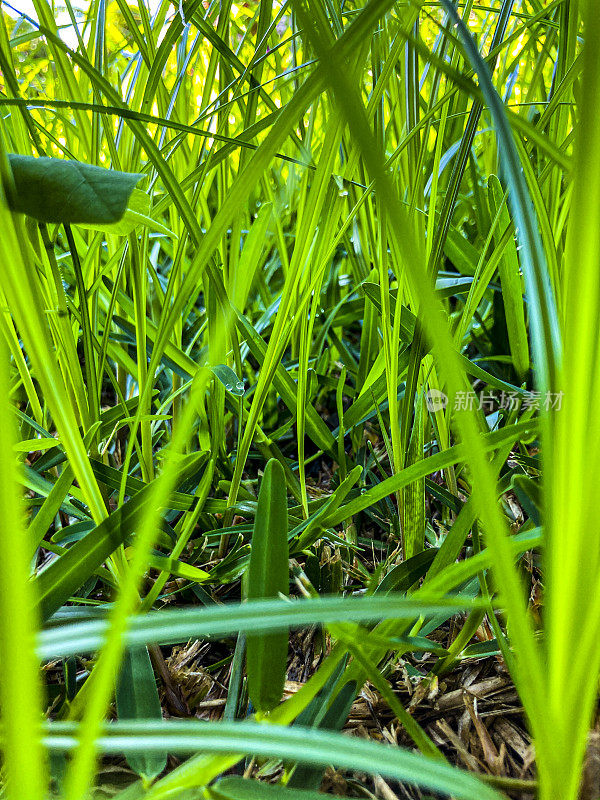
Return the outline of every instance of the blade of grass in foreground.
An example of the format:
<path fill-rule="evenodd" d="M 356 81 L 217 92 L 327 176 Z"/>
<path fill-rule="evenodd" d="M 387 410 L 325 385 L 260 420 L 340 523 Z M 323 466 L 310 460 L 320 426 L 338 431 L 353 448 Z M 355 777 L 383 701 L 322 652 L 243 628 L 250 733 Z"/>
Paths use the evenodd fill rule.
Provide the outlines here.
<path fill-rule="evenodd" d="M 433 599 L 428 595 L 424 601 L 415 601 L 400 594 L 382 596 L 345 598 L 332 596 L 311 600 L 297 600 L 286 602 L 275 600 L 250 601 L 238 604 L 159 611 L 131 617 L 128 621 L 128 628 L 123 637 L 123 646 L 136 646 L 150 643 L 171 644 L 183 642 L 192 637 L 225 636 L 242 631 L 267 632 L 313 624 L 350 621 L 357 622 L 383 619 L 410 620 L 419 616 L 437 615 L 441 612 L 451 615 L 485 606 L 478 601 L 455 597 Z M 110 629 L 110 620 L 102 619 L 57 626 L 41 632 L 38 643 L 38 654 L 42 660 L 92 652 L 102 646 Z"/>
<path fill-rule="evenodd" d="M 0 415 L 3 421 L 0 427 L 0 516 L 2 520 L 0 571 L 0 699 L 2 711 L 3 735 L 3 767 L 7 776 L 6 800 L 42 800 L 46 795 L 45 759 L 41 747 L 42 696 L 37 659 L 34 648 L 34 633 L 37 627 L 34 611 L 32 585 L 29 580 L 29 549 L 23 521 L 24 512 L 15 478 L 16 466 L 13 447 L 15 441 L 12 425 L 14 417 L 9 407 L 8 356 L 4 339 L 0 335 Z M 2 252 L 3 260 L 11 255 Z"/>
<path fill-rule="evenodd" d="M 545 455 L 546 522 L 549 540 L 545 555 L 546 574 L 545 579 L 548 725 L 553 734 L 546 747 L 537 748 L 542 800 L 558 797 L 570 800 L 578 796 L 581 767 L 597 695 L 600 664 L 600 638 L 598 577 L 600 566 L 597 505 L 600 458 L 597 435 L 600 380 L 599 341 L 600 287 L 597 268 L 600 261 L 600 134 L 597 115 L 600 102 L 600 51 L 597 46 L 600 28 L 597 4 L 589 1 L 582 4 L 586 24 L 582 82 L 580 87 L 574 187 L 566 252 L 564 314 L 565 355 L 560 388 L 564 390 L 561 407 L 553 416 L 553 447 Z"/>
<path fill-rule="evenodd" d="M 199 752 L 252 754 L 288 759 L 318 766 L 334 765 L 341 768 L 380 774 L 398 780 L 417 785 L 463 800 L 501 800 L 503 795 L 480 781 L 474 776 L 446 764 L 400 748 L 310 728 L 276 726 L 251 722 L 226 723 L 222 722 L 184 721 L 160 723 L 146 721 L 135 724 L 116 723 L 105 727 L 99 745 L 104 753 L 162 752 L 166 747 L 171 753 L 188 753 Z M 76 728 L 72 723 L 54 723 L 45 741 L 52 750 L 66 752 L 72 750 Z"/>

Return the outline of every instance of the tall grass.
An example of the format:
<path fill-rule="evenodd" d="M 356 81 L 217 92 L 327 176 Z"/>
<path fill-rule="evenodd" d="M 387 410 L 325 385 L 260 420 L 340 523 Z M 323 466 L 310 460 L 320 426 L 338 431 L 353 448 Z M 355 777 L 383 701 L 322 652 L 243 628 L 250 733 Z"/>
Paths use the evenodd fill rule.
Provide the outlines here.
<path fill-rule="evenodd" d="M 85 799 L 92 792 L 101 755 L 126 755 L 141 780 L 119 794 L 122 799 L 211 796 L 243 800 L 261 790 L 282 797 L 316 790 L 328 764 L 384 776 L 458 798 L 500 798 L 511 780 L 485 780 L 452 766 L 392 691 L 388 666 L 423 648 L 423 638 L 463 611 L 462 628 L 426 679 L 455 667 L 484 618 L 517 688 L 534 741 L 539 800 L 577 799 L 600 671 L 594 401 L 598 380 L 600 145 L 595 116 L 600 90 L 597 19 L 591 0 L 499 0 L 485 4 L 370 1 L 362 5 L 313 0 L 161 4 L 92 1 L 83 16 L 67 1 L 73 36 L 67 44 L 49 3 L 34 0 L 37 20 L 3 18 L 0 32 L 2 328 L 0 391 L 4 402 L 0 653 L 5 797 Z M 70 159 L 145 176 L 121 225 L 60 225 L 10 212 L 11 173 L 7 153 Z M 165 674 L 164 648 L 194 636 L 231 645 L 228 697 L 223 721 L 162 720 L 154 675 Z M 367 680 L 387 702 L 417 752 L 340 735 L 352 701 Z M 278 704 L 286 630 L 323 624 L 331 644 L 318 667 L 294 696 Z M 248 755 L 280 763 L 275 787 L 222 776 Z M 520 558 L 527 553 L 542 565 L 544 609 L 541 620 L 527 600 L 531 589 Z M 66 683 L 45 687 L 55 700 L 47 721 L 37 661 L 62 663 Z M 514 489 L 526 519 L 516 535 L 503 500 Z M 495 395 L 493 409 L 465 400 L 473 386 Z M 261 698 L 256 713 L 247 702 L 244 657 L 248 635 L 250 697 Z M 276 684 L 269 684 L 268 643 L 276 642 Z M 73 682 L 74 657 L 86 657 L 85 682 Z M 163 775 L 166 753 L 191 757 Z M 435 501 L 443 536 L 425 514 Z M 448 403 L 431 406 L 434 393 L 443 392 Z M 294 600 L 273 597 L 287 584 Z M 443 490 L 427 477 L 442 472 Z M 269 549 L 278 552 L 269 575 Z"/>

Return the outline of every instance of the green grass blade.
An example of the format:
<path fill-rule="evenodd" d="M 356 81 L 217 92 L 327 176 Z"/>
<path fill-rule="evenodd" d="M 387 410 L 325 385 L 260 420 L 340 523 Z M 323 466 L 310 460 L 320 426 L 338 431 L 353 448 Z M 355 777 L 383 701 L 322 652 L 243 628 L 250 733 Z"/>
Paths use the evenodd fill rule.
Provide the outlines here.
<path fill-rule="evenodd" d="M 124 634 L 123 647 L 157 642 L 161 644 L 179 643 L 193 637 L 230 634 L 241 630 L 259 633 L 268 632 L 317 623 L 374 620 L 385 618 L 410 620 L 443 612 L 450 615 L 482 605 L 476 601 L 461 598 L 435 599 L 428 595 L 423 602 L 392 594 L 385 596 L 358 598 L 325 597 L 317 600 L 296 600 L 292 603 L 278 600 L 264 600 L 214 607 L 167 610 L 129 618 L 129 630 Z M 103 644 L 109 625 L 105 619 L 48 628 L 39 637 L 38 654 L 45 659 L 61 657 L 94 651 Z"/>
<path fill-rule="evenodd" d="M 127 650 L 122 661 L 115 696 L 118 719 L 122 722 L 133 720 L 162 720 L 162 710 L 150 657 L 146 646 Z M 153 779 L 164 770 L 167 760 L 166 752 L 139 753 L 128 756 L 129 766 L 141 776 L 148 780 Z"/>
<path fill-rule="evenodd" d="M 11 800 L 27 797 L 33 800 L 43 800 L 46 796 L 46 765 L 41 743 L 42 694 L 38 663 L 34 647 L 37 616 L 34 604 L 35 593 L 29 578 L 30 551 L 23 521 L 24 511 L 15 479 L 15 469 L 13 417 L 8 401 L 8 356 L 4 338 L 0 336 L 0 411 L 3 420 L 0 431 L 0 513 L 4 522 L 2 529 L 2 543 L 3 555 L 0 561 L 0 667 L 2 674 L 0 685 L 3 731 L 3 768 L 6 774 L 6 799 Z"/>
<path fill-rule="evenodd" d="M 216 753 L 243 753 L 297 760 L 317 766 L 334 765 L 338 767 L 381 774 L 390 778 L 415 784 L 463 800 L 501 800 L 502 795 L 473 776 L 447 765 L 400 748 L 317 730 L 252 723 L 215 723 L 195 721 L 164 723 L 115 724 L 107 728 L 99 744 L 105 753 L 152 752 L 161 751 L 166 745 L 170 752 L 187 753 L 201 751 Z M 70 750 L 73 745 L 74 725 L 57 723 L 46 738 L 49 748 L 61 751 Z"/>
<path fill-rule="evenodd" d="M 285 472 L 280 463 L 274 458 L 267 462 L 259 494 L 257 512 L 252 537 L 252 547 L 247 579 L 247 600 L 272 598 L 289 594 L 289 550 L 287 534 L 288 522 Z M 246 663 L 249 695 L 256 709 L 261 712 L 270 711 L 281 701 L 287 669 L 288 636 L 286 631 L 260 636 L 248 635 L 246 642 Z"/>

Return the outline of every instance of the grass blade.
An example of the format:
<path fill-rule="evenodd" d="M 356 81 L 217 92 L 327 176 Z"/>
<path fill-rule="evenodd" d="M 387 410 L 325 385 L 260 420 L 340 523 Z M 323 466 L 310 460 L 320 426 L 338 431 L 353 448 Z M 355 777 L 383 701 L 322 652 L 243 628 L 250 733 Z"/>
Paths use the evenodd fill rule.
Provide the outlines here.
<path fill-rule="evenodd" d="M 258 507 L 252 537 L 252 547 L 247 580 L 247 595 L 249 600 L 272 598 L 289 594 L 289 558 L 286 483 L 284 469 L 277 460 L 272 459 L 267 462 L 258 500 Z M 246 663 L 250 698 L 258 711 L 265 712 L 272 710 L 282 699 L 287 667 L 288 636 L 286 631 L 260 636 L 248 635 L 246 642 Z"/>

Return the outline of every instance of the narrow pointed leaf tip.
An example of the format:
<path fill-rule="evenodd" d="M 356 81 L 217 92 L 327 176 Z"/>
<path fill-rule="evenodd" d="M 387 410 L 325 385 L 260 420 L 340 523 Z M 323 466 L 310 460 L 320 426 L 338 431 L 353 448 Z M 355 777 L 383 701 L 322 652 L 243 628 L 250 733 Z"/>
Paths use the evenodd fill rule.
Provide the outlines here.
<path fill-rule="evenodd" d="M 7 201 L 12 211 L 29 215 L 41 222 L 62 224 L 112 224 L 120 221 L 126 212 L 132 192 L 143 175 L 111 170 L 70 160 L 9 154 L 8 158 L 14 185 L 6 187 Z"/>

